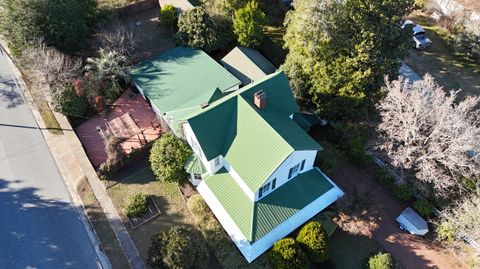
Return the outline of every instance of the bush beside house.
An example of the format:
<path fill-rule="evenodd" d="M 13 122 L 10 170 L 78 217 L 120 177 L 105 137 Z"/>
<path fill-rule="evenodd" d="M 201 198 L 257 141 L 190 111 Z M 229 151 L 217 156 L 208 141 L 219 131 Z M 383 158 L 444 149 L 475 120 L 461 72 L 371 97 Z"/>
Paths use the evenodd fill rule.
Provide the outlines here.
<path fill-rule="evenodd" d="M 311 221 L 302 227 L 297 236 L 297 241 L 304 250 L 311 262 L 316 263 L 323 263 L 329 259 L 329 254 L 328 237 L 326 233 L 319 222 Z"/>
<path fill-rule="evenodd" d="M 303 251 L 301 247 L 294 239 L 290 238 L 285 238 L 276 242 L 273 246 L 269 253 L 270 261 L 271 265 L 275 268 L 280 269 L 301 269 L 308 268 L 309 264 L 307 256 Z"/>
<path fill-rule="evenodd" d="M 148 252 L 148 256 L 147 260 L 149 265 L 153 268 L 206 268 L 207 266 L 209 256 L 206 244 L 200 232 L 194 228 L 189 226 L 179 225 L 181 226 L 175 226 L 166 231 L 160 233 L 152 237 L 152 243 Z"/>
<path fill-rule="evenodd" d="M 191 149 L 181 139 L 170 133 L 162 136 L 155 142 L 151 150 L 150 159 L 151 168 L 157 179 L 167 182 L 176 182 L 180 183 L 185 181 L 187 179 L 187 175 L 183 167 L 185 162 L 192 153 Z"/>

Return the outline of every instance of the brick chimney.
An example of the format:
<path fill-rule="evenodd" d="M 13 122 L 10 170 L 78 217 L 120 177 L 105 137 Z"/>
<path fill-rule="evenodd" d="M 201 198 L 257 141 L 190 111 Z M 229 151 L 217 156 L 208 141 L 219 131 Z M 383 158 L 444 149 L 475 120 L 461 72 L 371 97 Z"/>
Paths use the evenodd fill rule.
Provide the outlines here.
<path fill-rule="evenodd" d="M 262 90 L 261 90 L 254 93 L 254 103 L 257 108 L 262 110 L 265 109 L 266 105 L 267 94 Z"/>

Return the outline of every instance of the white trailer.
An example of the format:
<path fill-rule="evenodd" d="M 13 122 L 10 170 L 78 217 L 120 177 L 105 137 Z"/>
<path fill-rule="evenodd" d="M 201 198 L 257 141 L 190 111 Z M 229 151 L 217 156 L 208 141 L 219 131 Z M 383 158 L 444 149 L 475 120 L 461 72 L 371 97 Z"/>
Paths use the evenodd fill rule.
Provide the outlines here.
<path fill-rule="evenodd" d="M 420 235 L 423 236 L 429 231 L 427 222 L 411 208 L 407 207 L 397 218 L 396 220 L 399 224 L 401 230 L 407 231 L 412 234 L 416 235 Z"/>

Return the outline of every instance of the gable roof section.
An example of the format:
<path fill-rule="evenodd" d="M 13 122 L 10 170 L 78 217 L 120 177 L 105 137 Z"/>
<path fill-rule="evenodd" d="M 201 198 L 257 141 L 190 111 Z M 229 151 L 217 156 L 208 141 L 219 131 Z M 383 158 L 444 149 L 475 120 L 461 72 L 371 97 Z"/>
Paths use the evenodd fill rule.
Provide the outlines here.
<path fill-rule="evenodd" d="M 293 216 L 305 207 L 334 187 L 322 173 L 316 169 L 312 169 L 297 176 L 257 202 L 253 202 L 248 198 L 235 181 L 224 168 L 218 172 L 204 179 L 205 182 L 240 230 L 247 240 L 252 243 L 259 239 L 271 231 L 276 227 Z"/>
<path fill-rule="evenodd" d="M 227 90 L 240 84 L 240 81 L 209 56 L 201 50 L 184 47 L 177 47 L 141 63 L 128 71 L 137 85 L 142 89 L 144 93 L 157 107 L 163 113 L 199 105 L 212 99 L 212 97 L 218 98 L 218 89 L 222 94 Z"/>
<path fill-rule="evenodd" d="M 237 46 L 228 53 L 221 61 L 225 68 L 241 81 L 244 86 L 252 82 L 262 78 L 268 74 L 275 72 L 276 68 L 273 64 L 269 61 L 258 51 L 254 49 Z"/>
<path fill-rule="evenodd" d="M 321 147 L 293 121 L 288 117 L 298 110 L 287 80 L 283 72 L 278 72 L 218 100 L 197 114 L 189 118 L 188 121 L 198 140 L 204 154 L 209 161 L 219 155 L 223 155 L 230 165 L 254 193 L 294 150 L 317 150 Z M 257 109 L 253 104 L 253 94 L 260 89 L 267 93 L 267 104 L 264 110 Z"/>

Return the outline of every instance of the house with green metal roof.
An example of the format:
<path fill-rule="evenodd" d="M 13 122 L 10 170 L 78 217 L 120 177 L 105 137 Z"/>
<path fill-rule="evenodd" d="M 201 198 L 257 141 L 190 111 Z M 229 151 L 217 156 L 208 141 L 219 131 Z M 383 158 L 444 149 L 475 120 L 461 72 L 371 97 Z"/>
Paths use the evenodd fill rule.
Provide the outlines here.
<path fill-rule="evenodd" d="M 182 131 L 177 120 L 202 109 L 201 107 L 209 104 L 227 94 L 238 89 L 241 82 L 207 54 L 201 50 L 185 47 L 177 47 L 141 63 L 135 67 L 128 70 L 134 84 L 140 93 L 150 104 L 159 117 L 164 120 L 174 133 L 181 137 Z"/>
<path fill-rule="evenodd" d="M 314 166 L 316 155 L 323 148 L 304 131 L 312 122 L 301 116 L 285 74 L 281 71 L 260 79 L 238 90 L 219 96 L 201 107 L 179 116 L 176 120 L 182 129 L 183 136 L 195 154 L 185 163 L 185 170 L 192 175 L 190 179 L 248 262 L 252 261 L 267 250 L 278 240 L 286 236 L 321 211 L 333 203 L 345 193 L 318 168 Z"/>

